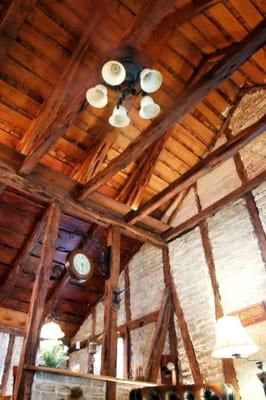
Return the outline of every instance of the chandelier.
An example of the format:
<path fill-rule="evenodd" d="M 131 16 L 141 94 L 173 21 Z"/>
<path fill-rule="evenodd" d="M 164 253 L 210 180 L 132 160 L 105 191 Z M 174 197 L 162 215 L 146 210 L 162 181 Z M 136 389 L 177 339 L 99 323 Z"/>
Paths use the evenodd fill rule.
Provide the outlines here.
<path fill-rule="evenodd" d="M 119 93 L 118 99 L 112 114 L 109 118 L 110 125 L 114 127 L 121 128 L 129 125 L 130 121 L 124 103 L 125 99 L 129 96 L 134 96 L 141 95 L 139 114 L 142 119 L 154 119 L 160 112 L 160 106 L 156 104 L 149 94 L 158 90 L 162 83 L 162 76 L 160 72 L 154 69 L 145 68 L 134 58 L 129 56 L 106 62 L 103 66 L 101 72 L 102 77 L 105 84 L 101 83 L 87 90 L 86 99 L 91 106 L 98 108 L 104 108 L 108 103 L 108 88 Z"/>

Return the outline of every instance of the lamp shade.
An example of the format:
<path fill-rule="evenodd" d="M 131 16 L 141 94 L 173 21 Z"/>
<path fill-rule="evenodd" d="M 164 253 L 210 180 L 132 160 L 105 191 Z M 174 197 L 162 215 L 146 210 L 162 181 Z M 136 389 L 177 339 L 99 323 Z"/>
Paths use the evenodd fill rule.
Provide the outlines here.
<path fill-rule="evenodd" d="M 113 127 L 121 128 L 126 126 L 129 125 L 130 121 L 130 120 L 127 115 L 127 111 L 125 107 L 121 106 L 117 107 L 117 105 L 114 109 L 112 114 L 109 120 L 110 125 L 115 126 Z"/>
<path fill-rule="evenodd" d="M 110 85 L 113 86 L 119 85 L 125 80 L 126 76 L 126 70 L 122 63 L 118 61 L 112 60 L 105 63 L 102 68 L 102 76 L 105 82 Z"/>
<path fill-rule="evenodd" d="M 241 357 L 245 358 L 258 351 L 259 349 L 258 347 L 247 334 L 238 317 L 234 316 L 226 316 L 217 320 L 216 329 L 216 339 L 215 348 L 213 352 L 212 351 L 212 356 L 216 358 L 236 358 Z"/>
<path fill-rule="evenodd" d="M 63 338 L 65 336 L 59 324 L 58 324 L 53 321 L 49 321 L 43 325 L 41 329 L 40 336 L 41 339 L 54 340 Z"/>
<path fill-rule="evenodd" d="M 160 112 L 160 106 L 154 102 L 154 100 L 149 96 L 144 96 L 141 101 L 141 107 L 139 113 L 140 117 L 144 119 L 151 119 L 156 117 Z"/>
<path fill-rule="evenodd" d="M 159 89 L 162 83 L 162 76 L 160 72 L 156 70 L 146 68 L 141 71 L 140 76 L 140 85 L 142 90 L 147 93 L 151 93 L 154 92 Z"/>
<path fill-rule="evenodd" d="M 90 89 L 86 92 L 86 98 L 89 104 L 97 108 L 102 108 L 106 106 L 108 102 L 107 92 L 107 88 L 103 85 L 100 84 Z"/>

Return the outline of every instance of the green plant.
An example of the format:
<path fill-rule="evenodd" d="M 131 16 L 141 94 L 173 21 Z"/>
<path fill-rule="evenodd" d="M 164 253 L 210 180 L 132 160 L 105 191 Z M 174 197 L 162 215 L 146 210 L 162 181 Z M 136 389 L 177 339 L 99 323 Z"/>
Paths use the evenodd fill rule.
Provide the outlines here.
<path fill-rule="evenodd" d="M 65 348 L 62 342 L 63 341 L 53 341 L 50 343 L 46 344 L 43 348 L 41 352 L 41 357 L 45 365 L 45 366 L 50 367 L 57 368 L 69 358 L 67 355 L 67 348 Z"/>

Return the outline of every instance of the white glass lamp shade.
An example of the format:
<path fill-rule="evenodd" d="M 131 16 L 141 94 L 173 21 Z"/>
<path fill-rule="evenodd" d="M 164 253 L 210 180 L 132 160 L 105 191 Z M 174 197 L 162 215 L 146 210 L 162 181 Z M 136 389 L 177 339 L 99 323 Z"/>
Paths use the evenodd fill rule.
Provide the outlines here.
<path fill-rule="evenodd" d="M 139 113 L 140 117 L 144 119 L 151 119 L 156 117 L 160 112 L 160 106 L 154 102 L 154 100 L 149 96 L 144 96 L 141 101 L 141 107 Z"/>
<path fill-rule="evenodd" d="M 217 320 L 216 327 L 216 339 L 215 348 L 213 352 L 212 351 L 212 356 L 216 358 L 234 358 L 241 357 L 245 358 L 258 351 L 259 349 L 258 347 L 247 334 L 238 317 L 234 316 L 226 316 Z"/>
<path fill-rule="evenodd" d="M 146 68 L 141 71 L 140 76 L 140 85 L 143 91 L 147 93 L 151 93 L 157 91 L 160 87 L 162 83 L 162 76 L 160 72 L 156 70 Z"/>
<path fill-rule="evenodd" d="M 112 114 L 109 119 L 109 123 L 114 127 L 120 128 L 125 127 L 130 124 L 130 120 L 127 115 L 127 111 L 125 107 L 121 106 L 117 107 L 117 105 L 114 109 Z"/>
<path fill-rule="evenodd" d="M 102 108 L 106 106 L 108 102 L 107 92 L 107 88 L 103 85 L 100 84 L 90 89 L 86 92 L 86 98 L 89 104 L 94 107 L 98 108 Z"/>
<path fill-rule="evenodd" d="M 41 329 L 40 336 L 41 339 L 54 340 L 63 338 L 65 336 L 64 333 L 61 328 L 60 325 L 52 321 L 51 321 L 44 324 Z"/>
<path fill-rule="evenodd" d="M 122 63 L 118 62 L 119 61 L 111 60 L 113 61 L 109 61 L 103 65 L 102 70 L 102 76 L 105 82 L 110 85 L 113 86 L 120 85 L 125 80 L 126 76 L 126 72 L 125 68 Z"/>

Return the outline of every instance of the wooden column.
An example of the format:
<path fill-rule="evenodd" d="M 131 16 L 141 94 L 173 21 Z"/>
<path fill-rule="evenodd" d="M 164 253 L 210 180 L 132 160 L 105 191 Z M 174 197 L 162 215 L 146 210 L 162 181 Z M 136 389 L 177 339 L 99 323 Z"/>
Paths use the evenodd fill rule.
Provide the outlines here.
<path fill-rule="evenodd" d="M 13 335 L 9 335 L 9 340 L 6 355 L 4 362 L 4 365 L 2 379 L 0 387 L 0 397 L 5 395 L 6 386 L 8 381 L 9 376 L 11 367 L 12 357 L 15 339 L 15 336 Z"/>
<path fill-rule="evenodd" d="M 171 287 L 167 286 L 163 294 L 159 315 L 156 323 L 156 327 L 152 342 L 147 365 L 145 372 L 145 381 L 155 382 L 157 381 L 158 373 L 159 372 L 161 359 L 165 341 L 169 325 L 170 317 L 172 311 L 171 292 L 170 288 Z"/>
<path fill-rule="evenodd" d="M 120 229 L 116 226 L 112 226 L 111 233 L 112 248 L 111 249 L 111 272 L 110 277 L 106 282 L 105 286 L 104 319 L 104 327 L 102 347 L 101 366 L 101 375 L 116 376 L 117 341 L 117 310 L 113 305 L 113 290 L 118 287 L 120 268 Z M 115 400 L 116 396 L 116 384 L 108 382 L 107 387 L 107 393 L 106 400 Z"/>
<path fill-rule="evenodd" d="M 40 261 L 36 273 L 36 278 L 34 283 L 31 297 L 30 308 L 28 315 L 23 345 L 17 374 L 13 400 L 30 400 L 31 387 L 33 377 L 32 372 L 24 371 L 24 364 L 35 364 L 35 360 L 39 342 L 39 335 L 44 313 L 45 305 L 48 289 L 49 280 L 58 233 L 60 216 L 60 211 L 57 203 L 52 203 L 49 208 L 47 223 L 46 225 L 41 252 Z"/>
<path fill-rule="evenodd" d="M 132 374 L 131 369 L 131 336 L 130 331 L 128 327 L 126 327 L 125 332 L 125 348 L 126 346 L 125 353 L 125 378 L 130 379 Z M 130 295 L 130 283 L 129 272 L 129 268 L 128 264 L 127 264 L 124 270 L 125 277 L 124 281 L 126 290 L 125 293 L 125 306 L 126 322 L 127 324 L 131 320 L 132 316 L 131 316 Z"/>
<path fill-rule="evenodd" d="M 218 280 L 216 274 L 216 269 L 214 261 L 213 253 L 208 230 L 208 225 L 206 220 L 199 221 L 199 225 L 202 241 L 206 263 L 207 265 L 213 293 L 215 306 L 215 314 L 216 320 L 224 316 L 220 293 Z M 233 385 L 235 389 L 236 393 L 236 399 L 239 399 L 239 387 L 235 369 L 232 359 L 222 359 L 222 365 L 224 378 L 225 382 Z M 202 209 L 196 186 L 195 191 L 197 205 L 200 212 Z"/>
<path fill-rule="evenodd" d="M 202 378 L 198 362 L 196 356 L 191 338 L 189 332 L 187 324 L 185 320 L 183 312 L 177 292 L 175 285 L 172 278 L 170 268 L 169 251 L 168 247 L 163 250 L 163 261 L 165 278 L 165 282 L 169 282 L 171 289 L 173 304 L 175 312 L 178 322 L 185 350 L 190 366 L 191 371 L 195 384 L 202 384 L 203 381 Z"/>

